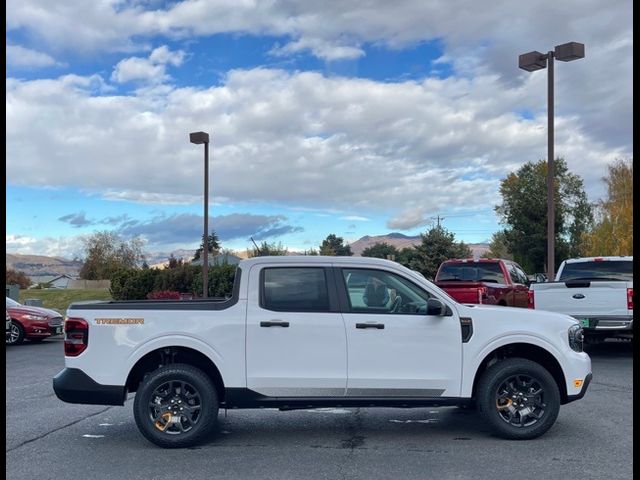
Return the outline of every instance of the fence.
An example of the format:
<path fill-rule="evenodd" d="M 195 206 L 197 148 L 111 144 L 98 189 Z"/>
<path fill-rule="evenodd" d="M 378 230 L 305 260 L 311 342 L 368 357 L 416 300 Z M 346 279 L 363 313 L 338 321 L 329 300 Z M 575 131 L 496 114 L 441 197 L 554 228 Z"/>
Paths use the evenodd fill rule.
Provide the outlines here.
<path fill-rule="evenodd" d="M 69 280 L 66 289 L 97 289 L 110 288 L 110 280 L 88 280 L 79 279 L 75 280 Z"/>

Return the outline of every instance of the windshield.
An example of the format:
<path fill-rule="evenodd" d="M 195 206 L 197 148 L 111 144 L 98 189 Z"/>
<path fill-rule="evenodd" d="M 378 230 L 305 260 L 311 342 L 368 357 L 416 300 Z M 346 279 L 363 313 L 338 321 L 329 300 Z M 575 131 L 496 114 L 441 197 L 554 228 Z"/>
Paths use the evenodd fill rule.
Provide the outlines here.
<path fill-rule="evenodd" d="M 604 260 L 602 261 L 594 261 L 571 263 L 566 263 L 563 268 L 558 281 L 579 280 L 596 280 L 633 281 L 633 260 L 628 260 L 616 261 Z"/>
<path fill-rule="evenodd" d="M 499 263 L 477 262 L 479 263 L 447 263 L 442 266 L 439 272 L 436 280 L 437 282 L 448 281 L 480 281 L 498 283 L 504 283 L 504 275 Z"/>
<path fill-rule="evenodd" d="M 21 306 L 21 304 L 8 297 L 6 297 L 6 307 L 16 307 Z"/>

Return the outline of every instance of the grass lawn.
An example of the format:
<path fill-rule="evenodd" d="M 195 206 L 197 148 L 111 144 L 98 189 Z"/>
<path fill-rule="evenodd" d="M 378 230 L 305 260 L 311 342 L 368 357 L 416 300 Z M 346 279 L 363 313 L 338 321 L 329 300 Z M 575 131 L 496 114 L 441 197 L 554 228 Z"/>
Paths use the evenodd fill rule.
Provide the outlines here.
<path fill-rule="evenodd" d="M 65 314 L 68 307 L 71 303 L 79 301 L 98 300 L 111 300 L 109 289 L 31 289 L 20 291 L 20 303 L 24 304 L 25 299 L 41 299 L 43 303 L 43 307 L 57 310 L 63 314 Z"/>

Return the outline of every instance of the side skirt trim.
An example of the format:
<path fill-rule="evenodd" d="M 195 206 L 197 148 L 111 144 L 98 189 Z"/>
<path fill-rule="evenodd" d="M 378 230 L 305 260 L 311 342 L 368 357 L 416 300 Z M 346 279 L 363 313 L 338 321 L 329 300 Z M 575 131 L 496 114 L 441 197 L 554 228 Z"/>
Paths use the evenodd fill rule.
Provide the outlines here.
<path fill-rule="evenodd" d="M 227 388 L 225 394 L 225 400 L 220 407 L 227 408 L 249 409 L 254 408 L 278 408 L 282 410 L 305 409 L 327 407 L 386 407 L 409 408 L 466 405 L 472 402 L 472 398 L 442 397 L 394 397 L 390 396 L 384 397 L 379 396 L 371 397 L 348 397 L 344 396 L 334 397 L 268 397 L 251 390 L 243 388 Z"/>

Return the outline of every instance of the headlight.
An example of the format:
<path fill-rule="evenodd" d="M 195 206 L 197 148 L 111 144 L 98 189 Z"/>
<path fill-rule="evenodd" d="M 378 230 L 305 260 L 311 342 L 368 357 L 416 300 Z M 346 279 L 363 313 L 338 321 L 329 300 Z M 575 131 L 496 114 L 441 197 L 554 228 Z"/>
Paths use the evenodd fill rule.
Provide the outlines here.
<path fill-rule="evenodd" d="M 35 321 L 46 321 L 48 317 L 44 316 L 34 315 L 25 315 L 24 318 Z"/>
<path fill-rule="evenodd" d="M 572 349 L 577 352 L 583 352 L 583 338 L 584 340 L 583 330 L 581 326 L 576 324 L 569 328 L 568 333 L 568 338 L 569 344 Z"/>

